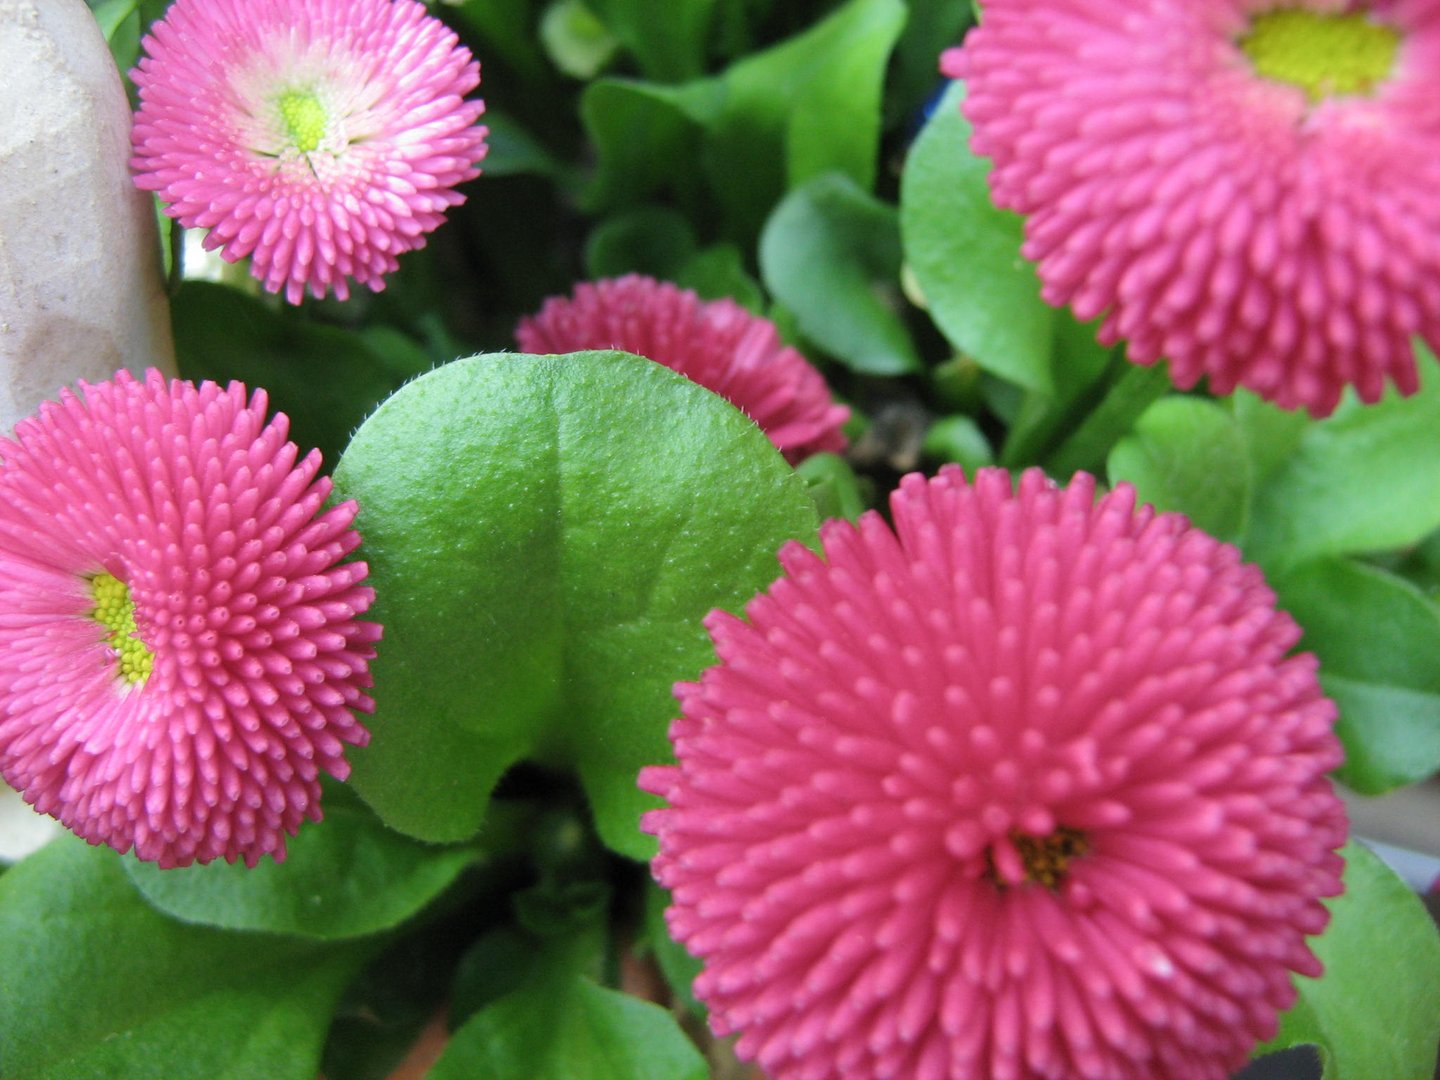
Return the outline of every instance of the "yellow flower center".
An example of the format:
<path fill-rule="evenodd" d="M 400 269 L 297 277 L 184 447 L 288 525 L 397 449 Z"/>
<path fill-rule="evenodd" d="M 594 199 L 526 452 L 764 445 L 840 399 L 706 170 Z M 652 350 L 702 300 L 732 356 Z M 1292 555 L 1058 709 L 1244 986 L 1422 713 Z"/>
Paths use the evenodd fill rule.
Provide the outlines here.
<path fill-rule="evenodd" d="M 1079 830 L 1062 826 L 1049 836 L 1036 837 L 1012 831 L 1008 837 L 1020 856 L 1025 872 L 1025 881 L 1041 885 L 1053 890 L 1058 888 L 1067 873 L 1070 862 L 1088 852 L 1089 844 L 1085 834 Z M 1003 888 L 1007 886 L 992 865 L 988 876 Z"/>
<path fill-rule="evenodd" d="M 325 134 L 327 123 L 327 113 L 314 92 L 290 90 L 281 95 L 278 101 L 278 108 L 290 139 L 301 153 L 308 153 L 317 149 Z"/>
<path fill-rule="evenodd" d="M 1256 17 L 1239 45 L 1260 76 L 1302 87 L 1313 104 L 1329 96 L 1366 94 L 1391 74 L 1401 35 L 1391 27 L 1370 21 L 1364 13 L 1322 13 L 1296 7 L 1269 11 Z"/>
<path fill-rule="evenodd" d="M 153 667 L 153 655 L 139 637 L 135 614 L 135 606 L 127 586 L 111 574 L 102 571 L 91 580 L 91 591 L 96 605 L 90 616 L 106 629 L 105 642 L 114 652 L 118 661 L 120 677 L 130 685 L 144 684 Z"/>

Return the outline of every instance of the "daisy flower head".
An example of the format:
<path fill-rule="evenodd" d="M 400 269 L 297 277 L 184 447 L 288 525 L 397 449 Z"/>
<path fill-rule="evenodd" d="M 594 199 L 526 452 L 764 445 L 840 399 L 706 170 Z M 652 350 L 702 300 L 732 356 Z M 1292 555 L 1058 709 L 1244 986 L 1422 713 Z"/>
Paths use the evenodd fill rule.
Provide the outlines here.
<path fill-rule="evenodd" d="M 144 54 L 131 74 L 141 101 L 134 123 L 132 168 L 140 188 L 158 193 L 167 214 L 188 228 L 206 229 L 204 245 L 231 262 L 249 256 L 252 276 L 297 304 L 307 288 L 314 297 L 349 297 L 349 278 L 379 292 L 401 253 L 420 248 L 451 207 L 464 201 L 456 186 L 477 176 L 486 148 L 482 101 L 464 99 L 480 82 L 479 66 L 448 28 L 415 0 L 176 0 L 143 41 Z"/>
<path fill-rule="evenodd" d="M 1380 398 L 1388 379 L 1406 394 L 1418 388 L 1412 339 L 1440 346 L 1440 88 L 1440 5 L 1434 0 L 1145 0 L 1120 7 L 1099 0 L 983 0 L 981 25 L 941 60 L 945 74 L 965 80 L 963 111 L 973 126 L 972 148 L 992 161 L 990 182 L 995 203 L 1026 215 L 1024 254 L 1037 263 L 1047 302 L 1070 305 L 1082 321 L 1102 315 L 1101 342 L 1125 340 L 1130 360 L 1146 365 L 1167 357 L 1174 382 L 1187 389 L 1205 376 L 1215 394 L 1244 386 L 1282 406 L 1328 416 L 1349 386 L 1367 403 Z"/>
<path fill-rule="evenodd" d="M 123 370 L 110 381 L 65 391 L 0 442 L 0 774 L 30 802 L 86 839 L 170 867 L 222 858 L 254 865 L 266 852 L 282 860 L 286 841 L 306 818 L 320 820 L 320 771 L 345 778 L 344 744 L 364 745 L 369 735 L 353 713 L 372 711 L 369 669 L 381 627 L 358 619 L 373 600 L 364 562 L 342 562 L 361 542 L 351 525 L 357 507 L 349 502 L 325 508 L 331 481 L 319 476 L 318 450 L 299 460 L 283 413 L 267 422 L 264 392 L 168 380 L 152 369 L 142 382 Z"/>
<path fill-rule="evenodd" d="M 841 428 L 849 416 L 848 408 L 834 403 L 823 377 L 800 352 L 783 344 L 773 322 L 752 314 L 728 298 L 703 302 L 695 292 L 639 274 L 578 284 L 571 297 L 550 297 L 536 315 L 521 320 L 515 335 L 522 352 L 542 354 L 613 348 L 634 353 L 663 364 L 729 401 L 752 419 L 792 464 L 820 451 L 839 452 L 847 445 Z"/>
<path fill-rule="evenodd" d="M 1138 507 L 1127 485 L 1097 498 L 1093 479 L 1081 473 L 1063 490 L 1032 469 L 1013 487 L 1008 472 L 982 469 L 971 483 L 952 465 L 931 480 L 912 473 L 892 495 L 893 529 L 875 512 L 822 527 L 823 556 L 795 542 L 780 552 L 784 575 L 747 607 L 745 620 L 717 612 L 707 620 L 719 659 L 696 683 L 677 686 L 682 714 L 670 731 L 679 764 L 644 769 L 639 785 L 668 802 L 642 822 L 660 841 L 652 871 L 673 892 L 669 928 L 706 965 L 694 985 L 719 1033 L 739 1032 L 738 1050 L 778 1080 L 866 1077 L 918 1080 L 1224 1080 L 1295 998 L 1291 973 L 1319 973 L 1306 940 L 1328 922 L 1321 898 L 1339 893 L 1346 814 L 1326 775 L 1343 756 L 1310 654 L 1288 655 L 1300 634 L 1252 565 L 1178 515 Z"/>

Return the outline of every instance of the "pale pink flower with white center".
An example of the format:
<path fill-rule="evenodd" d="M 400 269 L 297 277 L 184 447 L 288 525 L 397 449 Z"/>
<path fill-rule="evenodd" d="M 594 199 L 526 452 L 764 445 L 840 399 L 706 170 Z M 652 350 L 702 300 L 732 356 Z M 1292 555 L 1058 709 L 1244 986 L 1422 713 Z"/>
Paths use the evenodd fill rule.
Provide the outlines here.
<path fill-rule="evenodd" d="M 796 542 L 781 550 L 784 575 L 746 607 L 746 620 L 716 612 L 707 620 L 719 659 L 696 683 L 677 686 L 683 714 L 670 730 L 679 765 L 644 769 L 639 784 L 668 802 L 642 822 L 660 841 L 653 872 L 673 893 L 669 928 L 705 965 L 694 986 L 718 1034 L 739 1032 L 738 1050 L 778 1080 L 1224 1080 L 1296 999 L 1291 973 L 1320 973 L 1307 941 L 1329 918 L 1320 899 L 1340 893 L 1345 812 L 1326 775 L 1343 757 L 1310 654 L 1289 655 L 1301 634 L 1252 565 L 1178 516 L 1138 507 L 1128 485 L 1096 499 L 1094 479 L 1081 473 L 1063 490 L 1039 472 L 980 471 L 972 485 L 952 466 L 932 480 L 907 475 L 892 498 L 894 531 L 877 512 L 822 527 L 823 556 Z"/>
<path fill-rule="evenodd" d="M 364 745 L 369 735 L 353 713 L 372 710 L 369 669 L 381 627 L 358 618 L 373 601 L 364 562 L 341 562 L 359 545 L 353 501 L 325 508 L 332 483 L 319 475 L 318 450 L 299 460 L 283 414 L 266 422 L 266 395 L 242 387 L 169 381 L 152 369 L 143 383 L 122 371 L 113 380 L 68 391 L 16 426 L 14 441 L 0 439 L 0 774 L 40 811 L 54 816 L 82 837 L 169 867 L 222 858 L 254 865 L 268 852 L 278 859 L 303 820 L 321 818 L 319 773 L 345 778 L 344 744 Z"/>
<path fill-rule="evenodd" d="M 464 99 L 480 82 L 479 66 L 450 30 L 415 0 L 176 0 L 142 43 L 145 54 L 131 74 L 141 97 L 133 131 L 135 183 L 158 194 L 167 214 L 188 228 L 208 229 L 203 244 L 231 262 L 250 256 L 252 275 L 296 304 L 308 288 L 313 296 L 349 297 L 348 278 L 379 292 L 401 253 L 422 247 L 450 208 L 464 201 L 455 186 L 476 177 L 486 150 L 482 101 Z"/>
<path fill-rule="evenodd" d="M 792 464 L 818 451 L 838 452 L 847 446 L 842 430 L 850 409 L 834 403 L 823 377 L 799 351 L 784 345 L 773 322 L 750 313 L 730 299 L 703 301 L 693 291 L 638 274 L 578 284 L 572 297 L 549 297 L 536 315 L 522 319 L 515 333 L 520 348 L 525 352 L 541 354 L 612 348 L 634 353 L 665 365 L 724 398 L 751 418 Z"/>
<path fill-rule="evenodd" d="M 1126 341 L 1129 359 L 1146 365 L 1166 357 L 1176 384 L 1187 389 L 1204 376 L 1215 394 L 1245 386 L 1280 405 L 1328 415 L 1348 385 L 1370 403 L 1391 379 L 1406 394 L 1417 388 L 1413 338 L 1440 346 L 1440 63 L 1440 4 L 1435 0 L 1218 0 L 1111 2 L 1104 0 L 983 0 L 980 26 L 941 61 L 944 72 L 967 83 L 962 110 L 973 124 L 973 149 L 993 161 L 990 182 L 996 204 L 1026 214 L 1024 255 L 1037 262 L 1046 301 L 1070 305 L 1081 320 L 1102 316 L 1101 342 Z"/>

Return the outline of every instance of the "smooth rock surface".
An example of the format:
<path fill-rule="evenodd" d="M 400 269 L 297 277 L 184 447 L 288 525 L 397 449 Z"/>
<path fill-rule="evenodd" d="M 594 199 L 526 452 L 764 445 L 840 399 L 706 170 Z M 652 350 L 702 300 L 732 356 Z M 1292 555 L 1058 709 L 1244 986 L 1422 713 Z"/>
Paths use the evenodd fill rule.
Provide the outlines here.
<path fill-rule="evenodd" d="M 102 35 L 84 0 L 0 0 L 0 432 L 5 434 L 63 386 L 109 378 L 121 366 L 139 372 L 152 365 L 174 374 L 173 349 L 151 198 L 134 187 L 129 172 L 131 112 L 120 77 Z M 57 821 L 36 814 L 8 787 L 0 783 L 0 862 L 16 861 L 61 831 Z"/>
<path fill-rule="evenodd" d="M 152 365 L 174 374 L 173 348 L 151 197 L 135 188 L 129 173 L 131 111 L 119 73 L 85 0 L 0 0 L 0 433 L 9 433 L 16 421 L 78 379 L 103 380 L 123 366 L 138 373 Z"/>

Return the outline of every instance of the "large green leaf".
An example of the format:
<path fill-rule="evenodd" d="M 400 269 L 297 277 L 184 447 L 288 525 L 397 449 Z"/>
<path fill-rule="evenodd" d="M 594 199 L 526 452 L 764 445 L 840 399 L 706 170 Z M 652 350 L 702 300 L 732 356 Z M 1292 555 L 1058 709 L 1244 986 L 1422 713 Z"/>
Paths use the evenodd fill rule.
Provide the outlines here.
<path fill-rule="evenodd" d="M 599 986 L 581 978 L 548 981 L 520 990 L 485 1007 L 459 1029 L 427 1080 L 598 1080 L 706 1080 L 707 1065 L 671 1015 L 660 1006 Z"/>
<path fill-rule="evenodd" d="M 1246 445 L 1231 415 L 1215 403 L 1199 398 L 1170 396 L 1152 404 L 1138 419 L 1132 434 L 1120 440 L 1108 456 L 1108 474 L 1111 482 L 1128 481 L 1135 486 L 1142 501 L 1154 504 L 1158 509 L 1183 512 L 1199 528 L 1225 541 L 1238 541 L 1243 534 L 1250 501 L 1249 460 Z"/>
<path fill-rule="evenodd" d="M 777 200 L 788 190 L 826 172 L 841 172 L 868 192 L 875 180 L 881 127 L 881 101 L 887 61 L 906 19 L 906 9 L 901 0 L 850 0 L 825 19 L 788 40 L 734 63 L 723 75 L 724 107 L 704 144 L 703 161 L 711 186 L 727 211 L 736 236 L 754 236 Z"/>
<path fill-rule="evenodd" d="M 714 657 L 700 620 L 713 607 L 736 609 L 777 575 L 774 553 L 786 538 L 810 535 L 816 522 L 803 486 L 757 427 L 718 397 L 659 365 L 624 353 L 602 352 L 560 357 L 489 355 L 455 362 L 414 381 L 392 398 L 359 430 L 337 469 L 337 489 L 361 503 L 359 520 L 386 639 L 374 669 L 377 705 L 369 747 L 353 752 L 355 786 L 390 825 L 428 840 L 456 840 L 475 832 L 497 777 L 522 756 L 578 771 L 607 845 L 646 858 L 654 844 L 635 827 L 640 811 L 657 803 L 634 787 L 638 768 L 667 758 L 672 683 L 694 677 Z"/>
<path fill-rule="evenodd" d="M 988 163 L 969 150 L 970 127 L 958 110 L 964 88 L 957 82 L 945 95 L 910 152 L 902 178 L 901 225 L 906 260 L 916 276 L 933 319 L 952 344 L 991 372 L 1029 389 L 1047 392 L 1053 388 L 1050 370 L 1055 311 L 1041 300 L 1034 266 L 1021 257 L 1022 219 L 993 205 L 987 183 Z"/>
<path fill-rule="evenodd" d="M 1338 775 L 1352 788 L 1373 795 L 1429 776 L 1440 768 L 1440 607 L 1410 583 L 1384 570 L 1331 557 L 1268 575 L 1282 605 L 1304 628 L 1302 646 L 1320 657 L 1322 685 L 1340 709 L 1339 733 L 1346 746 L 1347 760 Z"/>
<path fill-rule="evenodd" d="M 1268 565 L 1302 561 L 1315 556 L 1384 551 L 1416 543 L 1440 526 L 1440 459 L 1435 435 L 1440 431 L 1440 373 L 1434 359 L 1420 349 L 1421 389 L 1415 396 L 1403 398 L 1393 391 L 1377 404 L 1367 406 L 1350 396 L 1330 419 L 1305 426 L 1292 453 L 1257 490 L 1247 553 Z"/>
<path fill-rule="evenodd" d="M 897 313 L 901 256 L 897 217 L 894 209 L 867 194 L 845 175 L 833 173 L 814 178 L 785 197 L 769 220 L 761 238 L 759 256 L 763 279 L 777 300 L 791 310 L 803 335 L 854 370 L 868 374 L 891 375 L 919 370 L 921 363 L 907 331 Z"/>
<path fill-rule="evenodd" d="M 317 939 L 337 939 L 366 935 L 392 927 L 418 912 L 482 856 L 477 848 L 436 847 L 424 844 L 384 827 L 370 810 L 336 789 L 327 791 L 324 822 L 305 825 L 289 843 L 285 862 L 263 861 L 254 868 L 220 862 L 167 871 L 129 857 L 123 862 L 132 882 L 155 907 L 182 921 L 224 928 L 294 934 Z"/>
<path fill-rule="evenodd" d="M 1265 1050 L 1310 1043 L 1320 1047 L 1327 1080 L 1429 1080 L 1433 1077 L 1440 1034 L 1440 936 L 1420 901 L 1376 856 L 1354 841 L 1342 851 L 1347 860 L 1344 895 L 1329 902 L 1333 922 L 1312 946 L 1326 968 L 1320 979 L 1296 978 L 1300 1001 L 1282 1020 L 1280 1033 Z"/>
<path fill-rule="evenodd" d="M 10 1080 L 171 1080 L 198 1076 L 211 1080 L 314 1080 L 331 1014 L 343 988 L 366 958 L 363 946 L 325 946 L 278 936 L 232 933 L 180 924 L 152 909 L 128 881 L 115 854 L 65 836 L 8 871 L 0 881 L 0 1074 Z"/>

